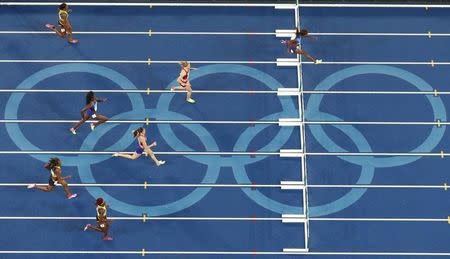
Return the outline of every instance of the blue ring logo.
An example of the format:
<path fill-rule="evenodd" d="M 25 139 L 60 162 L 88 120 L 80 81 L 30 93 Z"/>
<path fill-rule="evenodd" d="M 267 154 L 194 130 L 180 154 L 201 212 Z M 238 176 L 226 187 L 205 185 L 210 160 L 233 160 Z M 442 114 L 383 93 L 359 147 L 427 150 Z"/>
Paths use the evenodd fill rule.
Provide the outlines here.
<path fill-rule="evenodd" d="M 364 74 L 381 74 L 396 77 L 404 80 L 410 83 L 422 91 L 432 91 L 433 89 L 429 84 L 419 77 L 405 70 L 390 66 L 368 65 L 347 68 L 334 73 L 326 78 L 318 84 L 315 90 L 328 90 L 341 81 L 353 76 Z M 356 184 L 370 184 L 373 178 L 375 168 L 401 166 L 418 160 L 421 157 L 390 157 L 386 158 L 370 157 L 361 157 L 341 156 L 338 158 L 362 167 L 361 175 Z M 310 207 L 310 216 L 322 216 L 337 212 L 346 208 L 361 198 L 367 189 L 351 189 L 347 194 L 331 203 L 323 205 Z M 333 115 L 322 112 L 319 109 L 324 94 L 310 95 L 305 113 L 307 120 L 318 120 L 343 121 Z M 329 152 L 349 152 L 337 144 L 326 134 L 321 125 L 310 125 L 309 127 L 314 138 Z M 352 139 L 360 152 L 371 152 L 372 150 L 367 140 L 361 132 L 351 125 L 333 125 L 338 129 Z M 441 129 L 433 128 L 430 134 L 422 144 L 410 152 L 430 152 L 440 143 L 445 131 L 445 126 Z M 432 106 L 435 118 L 446 120 L 446 112 L 445 107 L 440 97 L 434 97 L 426 96 Z"/>
<path fill-rule="evenodd" d="M 209 193 L 210 188 L 197 188 L 179 200 L 166 204 L 154 206 L 137 206 L 122 201 L 106 193 L 101 187 L 86 187 L 87 191 L 94 197 L 101 196 L 108 200 L 112 209 L 130 215 L 139 215 L 146 213 L 151 216 L 165 215 L 177 212 L 189 207 L 198 202 Z M 17 89 L 30 89 L 42 80 L 63 73 L 77 72 L 94 74 L 108 78 L 124 89 L 136 89 L 133 83 L 117 72 L 102 66 L 91 64 L 65 64 L 50 67 L 33 74 L 19 85 Z M 243 157 L 196 156 L 185 156 L 191 160 L 208 166 L 202 183 L 216 183 L 222 167 L 231 167 L 236 181 L 242 184 L 250 184 L 251 182 L 246 172 L 245 166 L 262 161 L 265 157 L 250 158 Z M 333 85 L 344 79 L 358 74 L 375 73 L 397 76 L 413 84 L 421 90 L 430 90 L 431 86 L 416 76 L 403 70 L 386 66 L 358 66 L 342 70 L 328 77 L 317 86 L 318 90 L 330 89 Z M 132 110 L 113 116 L 112 119 L 143 118 L 151 114 L 158 119 L 183 120 L 191 120 L 188 116 L 168 110 L 174 95 L 163 95 L 159 98 L 156 109 L 146 109 L 141 94 L 128 93 L 132 106 Z M 232 73 L 250 77 L 265 83 L 267 87 L 274 90 L 283 86 L 277 80 L 265 73 L 250 67 L 239 65 L 210 65 L 192 73 L 191 80 L 215 73 Z M 108 157 L 88 155 L 81 156 L 62 156 L 65 165 L 78 167 L 80 178 L 83 183 L 95 183 L 95 178 L 90 168 L 94 164 L 105 161 Z M 340 211 L 354 203 L 367 191 L 363 189 L 352 189 L 344 196 L 332 202 L 310 208 L 310 213 L 314 216 L 325 215 Z M 263 207 L 272 211 L 280 213 L 300 213 L 304 208 L 281 203 L 266 196 L 257 190 L 251 191 L 247 188 L 242 188 L 243 192 L 251 199 Z M 375 167 L 382 167 L 385 162 L 379 162 L 373 158 L 366 160 L 344 157 L 346 161 L 363 166 L 360 178 L 357 183 L 366 184 L 372 181 Z M 197 135 L 208 152 L 220 149 L 214 137 L 202 125 L 194 124 L 182 125 Z M 22 150 L 40 150 L 23 135 L 18 124 L 6 124 L 7 131 L 14 143 Z M 246 150 L 250 142 L 269 125 L 258 125 L 245 129 L 234 145 L 233 150 L 238 151 Z M 308 119 L 317 118 L 340 121 L 337 117 L 319 111 L 322 95 L 311 96 L 307 105 L 306 115 Z M 284 146 L 293 132 L 293 128 L 281 128 L 275 137 L 266 145 L 257 151 L 271 151 L 278 150 Z M 371 151 L 370 145 L 361 133 L 351 126 L 347 125 L 337 125 L 336 127 L 351 138 L 355 143 L 360 151 Z M 265 116 L 264 120 L 275 120 L 279 118 L 297 116 L 298 112 L 291 98 L 280 98 L 282 111 Z M 106 124 L 88 135 L 82 144 L 80 150 L 85 151 L 91 151 L 99 139 L 117 125 Z M 318 124 L 310 127 L 314 137 L 330 152 L 341 152 L 345 151 L 330 139 Z M 169 125 L 161 124 L 157 126 L 163 138 L 170 147 L 191 150 L 173 132 Z M 8 101 L 5 110 L 5 119 L 17 119 L 18 108 L 23 98 L 24 93 L 13 93 Z M 415 151 L 431 150 L 442 138 L 443 133 L 433 130 L 429 138 L 419 147 Z M 124 150 L 134 142 L 130 136 L 122 136 L 116 143 L 106 148 L 107 151 Z M 442 101 L 438 98 L 429 98 L 436 116 L 446 120 L 445 110 Z M 402 158 L 395 158 L 389 162 L 390 166 L 403 164 L 409 161 Z M 49 155 L 31 155 L 37 160 L 46 161 Z M 130 130 L 140 125 L 134 124 L 129 126 Z M 398 159 L 403 159 L 400 164 Z"/>

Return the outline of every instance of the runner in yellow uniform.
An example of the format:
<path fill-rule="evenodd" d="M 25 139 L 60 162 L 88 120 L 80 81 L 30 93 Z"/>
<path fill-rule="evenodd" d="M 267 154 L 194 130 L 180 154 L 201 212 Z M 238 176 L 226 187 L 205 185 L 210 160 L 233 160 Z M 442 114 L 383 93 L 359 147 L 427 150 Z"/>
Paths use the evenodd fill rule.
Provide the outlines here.
<path fill-rule="evenodd" d="M 104 233 L 103 240 L 109 241 L 112 240 L 112 237 L 108 236 L 109 227 L 111 222 L 111 220 L 107 219 L 107 209 L 108 207 L 106 203 L 102 198 L 98 198 L 96 201 L 96 207 L 97 217 L 96 215 L 97 222 L 97 226 L 95 226 L 95 227 L 90 224 L 88 224 L 84 227 L 84 231 L 89 230 L 87 229 L 92 229 L 96 231 Z"/>
<path fill-rule="evenodd" d="M 68 199 L 71 199 L 77 197 L 77 194 L 73 194 L 70 190 L 66 181 L 65 180 L 69 178 L 71 178 L 71 176 L 62 177 L 61 168 L 61 162 L 59 158 L 55 157 L 56 158 L 51 158 L 49 162 L 44 166 L 46 169 L 50 171 L 50 176 L 49 181 L 47 186 L 40 186 L 36 184 L 32 184 L 28 185 L 27 189 L 35 189 L 35 188 L 45 192 L 51 192 L 55 186 L 57 184 L 61 184 L 65 192 Z"/>
<path fill-rule="evenodd" d="M 57 26 L 50 24 L 46 24 L 46 27 L 51 30 L 55 32 L 58 36 L 63 37 L 67 35 L 67 39 L 69 43 L 75 44 L 78 43 L 78 39 L 73 39 L 72 34 L 72 28 L 71 24 L 69 20 L 69 13 L 70 11 L 68 6 L 66 3 L 62 3 L 59 7 L 59 11 L 58 15 L 59 19 L 58 22 L 58 26 Z"/>

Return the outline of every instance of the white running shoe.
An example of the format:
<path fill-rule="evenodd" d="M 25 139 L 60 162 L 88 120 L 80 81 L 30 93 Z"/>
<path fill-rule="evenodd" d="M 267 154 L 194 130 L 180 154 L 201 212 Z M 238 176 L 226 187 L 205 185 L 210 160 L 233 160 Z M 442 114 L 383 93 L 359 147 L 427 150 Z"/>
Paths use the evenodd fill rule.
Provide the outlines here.
<path fill-rule="evenodd" d="M 167 161 L 161 160 L 158 161 L 158 166 L 164 165 L 166 162 Z"/>
<path fill-rule="evenodd" d="M 73 128 L 70 129 L 70 130 L 73 135 L 76 135 L 77 134 L 75 129 Z"/>
<path fill-rule="evenodd" d="M 86 224 L 84 228 L 84 231 L 87 231 L 89 227 L 93 226 L 90 224 Z"/>
<path fill-rule="evenodd" d="M 193 100 L 195 99 L 189 98 L 185 100 L 188 101 L 186 102 L 193 104 L 197 101 Z"/>
<path fill-rule="evenodd" d="M 321 64 L 322 63 L 322 59 L 316 59 L 315 64 Z"/>
<path fill-rule="evenodd" d="M 31 189 L 36 188 L 36 184 L 29 184 L 27 187 L 27 189 Z"/>
<path fill-rule="evenodd" d="M 91 132 L 92 131 L 95 129 L 95 124 L 94 123 L 90 123 Z"/>
<path fill-rule="evenodd" d="M 77 194 L 73 194 L 69 196 L 67 196 L 67 200 L 68 198 L 69 200 L 77 197 Z"/>

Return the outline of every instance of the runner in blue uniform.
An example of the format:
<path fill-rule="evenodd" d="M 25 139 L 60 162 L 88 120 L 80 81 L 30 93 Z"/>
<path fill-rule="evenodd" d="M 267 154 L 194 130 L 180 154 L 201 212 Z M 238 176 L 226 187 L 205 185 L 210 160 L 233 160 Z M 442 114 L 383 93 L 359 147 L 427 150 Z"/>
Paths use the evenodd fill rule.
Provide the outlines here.
<path fill-rule="evenodd" d="M 107 100 L 106 98 L 102 99 L 96 97 L 95 93 L 93 91 L 89 91 L 86 96 L 86 105 L 81 111 L 81 120 L 73 127 L 69 130 L 75 135 L 76 134 L 76 130 L 85 122 L 89 119 L 91 118 L 97 120 L 97 122 L 93 123 L 90 124 L 91 130 L 93 130 L 99 125 L 106 122 L 108 118 L 104 116 L 97 113 L 98 107 L 98 103 L 100 102 L 104 102 Z"/>
<path fill-rule="evenodd" d="M 316 59 L 313 57 L 307 52 L 301 48 L 302 38 L 305 37 L 309 37 L 309 34 L 307 30 L 303 29 L 296 28 L 295 36 L 290 40 L 282 40 L 281 42 L 286 45 L 288 53 L 293 54 L 303 55 L 311 61 L 315 63 L 315 64 L 319 64 L 322 63 L 322 59 Z"/>
<path fill-rule="evenodd" d="M 134 131 L 133 130 L 133 135 L 137 140 L 137 146 L 134 152 L 135 153 L 130 154 L 124 153 L 114 153 L 113 156 L 116 157 L 121 157 L 129 159 L 134 160 L 138 158 L 145 152 L 147 156 L 151 156 L 150 157 L 155 163 L 158 166 L 164 165 L 166 162 L 163 160 L 158 160 L 151 149 L 151 148 L 156 146 L 157 144 L 155 140 L 151 145 L 147 145 L 147 138 L 145 129 L 143 127 L 139 127 L 139 128 Z"/>

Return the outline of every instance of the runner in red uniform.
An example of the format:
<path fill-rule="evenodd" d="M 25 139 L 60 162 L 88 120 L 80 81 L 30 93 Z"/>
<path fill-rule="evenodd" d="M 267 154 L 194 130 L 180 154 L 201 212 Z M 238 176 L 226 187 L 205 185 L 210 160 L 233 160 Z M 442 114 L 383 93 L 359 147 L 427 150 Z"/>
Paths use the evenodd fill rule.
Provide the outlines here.
<path fill-rule="evenodd" d="M 194 70 L 196 68 L 191 68 L 190 63 L 187 61 L 181 61 L 180 63 L 181 69 L 180 74 L 177 80 L 179 84 L 179 86 L 171 87 L 171 91 L 179 90 L 183 90 L 187 91 L 187 95 L 186 100 L 187 102 L 192 104 L 195 103 L 195 100 L 191 98 L 192 94 L 192 87 L 189 81 L 189 78 L 190 70 Z"/>

